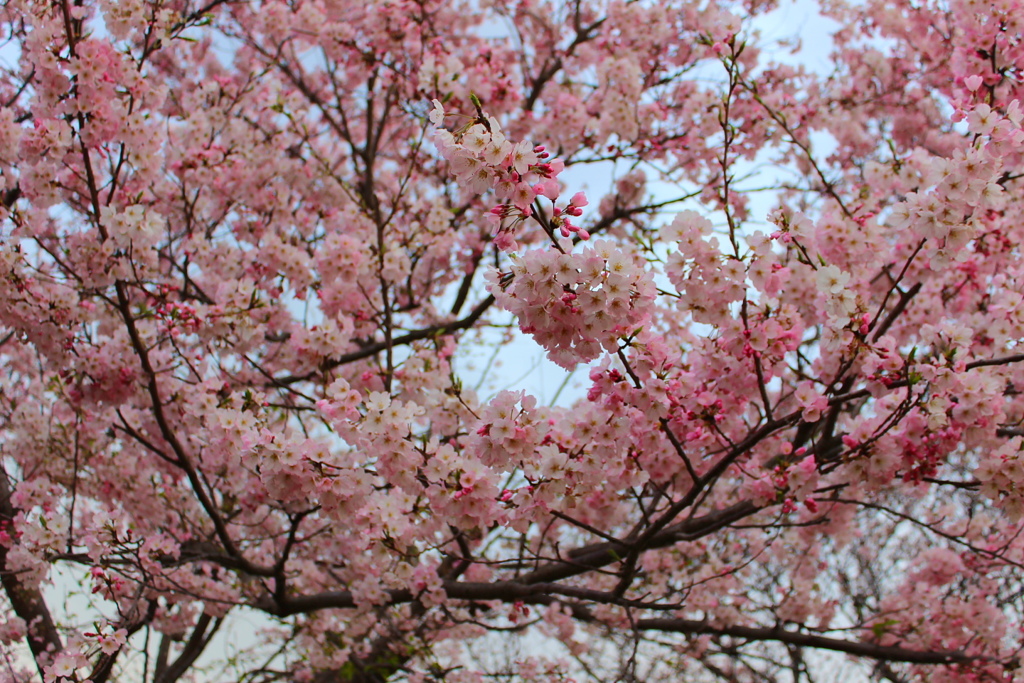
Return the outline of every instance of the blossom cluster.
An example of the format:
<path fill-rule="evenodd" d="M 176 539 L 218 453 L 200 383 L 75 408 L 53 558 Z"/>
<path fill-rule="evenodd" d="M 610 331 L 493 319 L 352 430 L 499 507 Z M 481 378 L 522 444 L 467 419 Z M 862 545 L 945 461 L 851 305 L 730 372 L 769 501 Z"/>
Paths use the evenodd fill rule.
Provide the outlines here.
<path fill-rule="evenodd" d="M 720 251 L 718 238 L 712 236 L 712 223 L 707 219 L 691 209 L 679 213 L 670 224 L 662 228 L 661 235 L 668 242 L 675 243 L 676 249 L 669 254 L 666 270 L 666 275 L 680 294 L 676 304 L 680 309 L 689 311 L 695 321 L 713 324 L 726 321 L 729 317 L 729 305 L 743 298 L 745 291 L 746 268 L 740 260 L 733 258 L 724 258 Z"/>
<path fill-rule="evenodd" d="M 504 273 L 495 271 L 489 274 L 489 289 L 501 306 L 517 316 L 521 330 L 531 335 L 543 347 L 554 362 L 566 368 L 595 359 L 603 351 L 616 352 L 619 337 L 630 335 L 644 324 L 654 298 L 654 284 L 650 275 L 637 260 L 607 240 L 599 240 L 578 252 L 536 249 L 528 251 L 513 260 L 510 271 Z"/>
<path fill-rule="evenodd" d="M 496 117 L 481 114 L 467 125 L 452 133 L 442 127 L 446 114 L 440 102 L 436 100 L 428 118 L 436 127 L 433 139 L 443 157 L 448 161 L 460 187 L 477 196 L 492 189 L 501 202 L 487 216 L 497 229 L 495 244 L 504 251 L 515 251 L 518 247 L 514 235 L 516 227 L 534 213 L 533 204 L 538 197 L 545 197 L 553 202 L 561 194 L 561 186 L 557 178 L 566 166 L 560 159 L 550 159 L 543 145 L 534 146 L 525 141 L 513 142 L 507 139 Z M 587 232 L 571 222 L 571 218 L 580 215 L 587 202 L 584 193 L 577 193 L 565 208 L 554 207 L 552 221 L 564 237 L 578 233 L 583 240 L 588 238 Z"/>

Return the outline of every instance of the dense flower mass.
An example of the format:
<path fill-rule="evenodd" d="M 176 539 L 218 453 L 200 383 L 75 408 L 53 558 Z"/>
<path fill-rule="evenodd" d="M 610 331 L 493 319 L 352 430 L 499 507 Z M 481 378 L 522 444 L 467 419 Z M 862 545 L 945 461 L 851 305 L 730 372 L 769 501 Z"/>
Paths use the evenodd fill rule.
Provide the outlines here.
<path fill-rule="evenodd" d="M 549 352 L 549 358 L 570 370 L 578 363 L 594 360 L 603 352 L 616 353 L 622 338 L 631 336 L 647 319 L 655 288 L 650 275 L 636 259 L 628 255 L 606 240 L 597 240 L 593 245 L 576 253 L 560 250 L 531 250 L 514 259 L 508 272 L 493 271 L 488 277 L 490 290 L 500 306 L 516 315 L 522 330 L 528 333 Z"/>
<path fill-rule="evenodd" d="M 13 0 L 4 4 L 0 104 L 0 680 L 24 683 L 209 680 L 342 682 L 911 680 L 937 683 L 1011 681 L 1019 668 L 1024 578 L 1024 202 L 1024 4 L 1019 0 L 824 1 L 816 20 L 831 31 L 828 69 L 771 40 L 776 2 L 583 0 L 130 0 Z M 565 381 L 551 402 L 522 381 L 524 349 Z"/>

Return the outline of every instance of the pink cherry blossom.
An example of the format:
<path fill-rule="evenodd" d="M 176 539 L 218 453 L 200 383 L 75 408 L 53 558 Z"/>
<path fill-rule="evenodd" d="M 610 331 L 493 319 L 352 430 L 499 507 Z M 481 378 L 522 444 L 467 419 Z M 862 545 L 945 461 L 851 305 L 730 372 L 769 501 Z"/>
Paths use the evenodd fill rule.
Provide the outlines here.
<path fill-rule="evenodd" d="M 330 681 L 806 680 L 1011 681 L 1019 669 L 1024 502 L 1024 203 L 1022 0 L 827 1 L 807 23 L 830 34 L 828 57 L 812 57 L 795 27 L 767 31 L 775 3 L 575 1 L 269 0 L 258 3 L 60 0 L 6 3 L 0 118 L 0 647 L 5 681 L 263 680 Z M 244 657 L 222 647 L 225 632 L 244 644 Z"/>

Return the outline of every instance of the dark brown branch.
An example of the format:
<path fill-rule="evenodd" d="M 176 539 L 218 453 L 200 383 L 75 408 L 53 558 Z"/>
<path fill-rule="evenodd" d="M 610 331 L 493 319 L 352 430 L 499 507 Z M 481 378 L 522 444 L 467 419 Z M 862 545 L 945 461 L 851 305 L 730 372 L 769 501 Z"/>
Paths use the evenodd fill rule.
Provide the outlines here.
<path fill-rule="evenodd" d="M 557 581 L 603 567 L 623 559 L 632 547 L 625 542 L 613 543 L 604 542 L 591 545 L 569 552 L 569 560 L 551 562 L 522 577 L 522 582 L 544 582 Z M 684 521 L 666 528 L 648 540 L 644 547 L 648 550 L 666 547 L 682 541 L 693 540 L 707 535 L 756 512 L 758 508 L 748 500 L 704 516 Z"/>
<path fill-rule="evenodd" d="M 405 345 L 424 339 L 448 335 L 472 327 L 477 321 L 493 304 L 495 300 L 493 296 L 489 296 L 483 300 L 463 319 L 450 323 L 440 324 L 413 331 L 390 340 L 390 345 L 385 341 L 369 344 L 356 351 L 326 361 L 315 371 L 300 375 L 284 377 L 274 380 L 273 386 L 289 385 L 294 383 L 308 380 L 320 373 L 325 372 L 345 364 L 373 356 L 386 350 L 390 347 Z"/>
<path fill-rule="evenodd" d="M 143 341 L 136 325 L 128 295 L 127 285 L 121 280 L 115 283 L 117 297 L 117 307 L 125 324 L 131 344 L 139 361 L 146 379 L 146 387 L 152 407 L 152 413 L 157 423 L 161 435 L 168 444 L 176 457 L 176 465 L 184 471 L 200 504 L 214 526 L 215 534 L 227 553 L 250 574 L 269 575 L 272 570 L 255 565 L 246 560 L 230 535 L 226 524 L 211 498 L 204 489 L 199 475 L 184 447 L 168 421 L 164 411 L 164 404 L 159 391 L 156 371 L 152 364 L 147 347 Z"/>
<path fill-rule="evenodd" d="M 638 630 L 651 630 L 689 634 L 701 634 L 739 638 L 751 641 L 773 641 L 795 646 L 829 650 L 877 660 L 922 664 L 943 664 L 968 663 L 980 659 L 958 651 L 922 651 L 896 646 L 884 646 L 873 643 L 851 641 L 802 632 L 790 631 L 777 627 L 715 626 L 703 621 L 665 618 L 638 619 L 636 626 Z"/>
<path fill-rule="evenodd" d="M 1024 361 L 1024 354 L 1018 354 L 1014 355 L 973 361 L 966 364 L 965 369 L 970 370 L 982 367 L 986 367 L 1007 365 Z M 862 398 L 869 397 L 871 394 L 869 390 L 865 388 L 846 393 L 836 395 L 829 398 L 829 405 L 834 405 L 844 403 Z M 886 386 L 890 389 L 904 388 L 909 384 L 907 380 L 897 380 Z"/>
<path fill-rule="evenodd" d="M 0 542 L 0 581 L 11 605 L 12 611 L 29 625 L 26 638 L 39 672 L 42 677 L 45 663 L 63 649 L 63 645 L 42 593 L 37 587 L 24 583 L 16 572 L 8 570 L 7 561 L 9 546 Z M 5 467 L 0 462 L 0 523 L 4 532 L 12 533 L 14 520 L 17 512 L 11 502 L 12 491 Z"/>
<path fill-rule="evenodd" d="M 872 336 L 872 341 L 877 342 L 886 332 L 896 320 L 904 311 L 909 303 L 921 290 L 922 285 L 919 281 L 902 294 L 894 307 L 882 322 L 875 330 Z M 880 308 L 879 313 L 884 309 Z"/>
<path fill-rule="evenodd" d="M 602 542 L 571 552 L 567 560 L 554 561 L 520 577 L 518 581 L 502 581 L 490 583 L 466 583 L 448 580 L 442 584 L 449 599 L 476 601 L 497 600 L 511 602 L 543 596 L 559 595 L 597 603 L 637 606 L 636 601 L 623 599 L 609 592 L 584 589 L 561 585 L 555 582 L 592 571 L 622 560 L 632 548 L 625 542 Z M 757 511 L 757 507 L 748 500 L 728 508 L 670 526 L 651 538 L 645 545 L 645 549 L 659 548 L 705 536 Z M 253 606 L 281 617 L 333 608 L 351 608 L 356 605 L 350 591 L 328 591 L 314 595 L 288 597 L 282 600 L 266 595 Z M 417 598 L 410 590 L 388 590 L 388 604 L 413 603 Z"/>
<path fill-rule="evenodd" d="M 199 618 L 188 641 L 182 651 L 174 662 L 160 672 L 153 683 L 173 683 L 180 679 L 189 669 L 206 648 L 222 623 L 222 619 L 215 619 L 204 612 Z"/>
<path fill-rule="evenodd" d="M 1017 354 L 1015 355 L 974 361 L 966 364 L 966 368 L 967 370 L 983 367 L 1006 365 L 1019 362 L 1024 361 L 1024 354 Z"/>
<path fill-rule="evenodd" d="M 125 652 L 126 648 L 122 647 L 109 654 L 104 653 L 100 654 L 88 678 L 93 683 L 107 683 L 113 674 L 116 663 L 121 654 Z M 151 599 L 147 604 L 145 611 L 137 609 L 137 605 L 131 611 L 131 618 L 120 624 L 127 632 L 129 638 L 143 627 L 151 623 L 158 607 L 157 601 Z"/>

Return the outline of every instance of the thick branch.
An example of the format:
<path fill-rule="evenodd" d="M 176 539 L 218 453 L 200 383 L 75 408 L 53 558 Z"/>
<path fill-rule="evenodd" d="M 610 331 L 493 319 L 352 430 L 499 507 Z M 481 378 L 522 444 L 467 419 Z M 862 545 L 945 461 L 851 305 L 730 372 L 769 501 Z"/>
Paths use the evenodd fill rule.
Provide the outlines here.
<path fill-rule="evenodd" d="M 651 630 L 689 634 L 701 634 L 739 638 L 752 641 L 772 641 L 800 647 L 809 647 L 834 651 L 883 661 L 922 664 L 943 664 L 966 663 L 979 659 L 961 652 L 949 651 L 922 651 L 896 646 L 884 646 L 873 643 L 851 641 L 802 632 L 788 631 L 779 627 L 714 626 L 703 621 L 666 618 L 639 619 L 635 627 L 639 630 Z"/>
<path fill-rule="evenodd" d="M 13 612 L 28 625 L 27 641 L 41 676 L 43 675 L 44 663 L 64 648 L 61 639 L 43 596 L 38 587 L 24 583 L 18 573 L 8 569 L 7 559 L 9 548 L 6 544 L 0 543 L 0 581 L 11 605 Z M 13 521 L 17 512 L 11 502 L 11 488 L 6 469 L 0 463 L 0 521 L 3 531 L 13 535 Z"/>
<path fill-rule="evenodd" d="M 618 597 L 609 592 L 584 589 L 558 584 L 559 580 L 586 573 L 621 560 L 631 547 L 623 542 L 603 542 L 571 552 L 568 560 L 552 562 L 514 581 L 501 581 L 489 583 L 476 583 L 445 581 L 443 587 L 448 597 L 455 600 L 486 601 L 494 600 L 513 602 L 545 595 L 558 595 L 598 603 L 638 606 L 637 602 Z M 668 527 L 647 542 L 644 549 L 653 549 L 704 536 L 755 512 L 759 509 L 748 500 L 734 506 Z M 277 616 L 283 617 L 326 609 L 356 607 L 351 591 L 328 591 L 314 595 L 289 597 L 279 601 L 268 595 L 254 606 Z M 411 590 L 388 590 L 388 604 L 412 603 L 418 598 Z"/>
<path fill-rule="evenodd" d="M 186 645 L 176 660 L 169 666 L 162 670 L 155 680 L 155 683 L 174 683 L 187 673 L 189 669 L 206 648 L 222 623 L 221 619 L 215 619 L 204 612 L 199 618 L 195 627 Z"/>
<path fill-rule="evenodd" d="M 525 583 L 553 582 L 588 572 L 622 560 L 632 547 L 624 542 L 604 542 L 590 545 L 571 551 L 568 560 L 551 562 L 522 577 L 521 581 Z M 644 545 L 645 550 L 656 549 L 705 536 L 756 512 L 758 508 L 748 500 L 711 513 L 702 517 L 686 520 L 666 528 L 649 539 Z"/>

